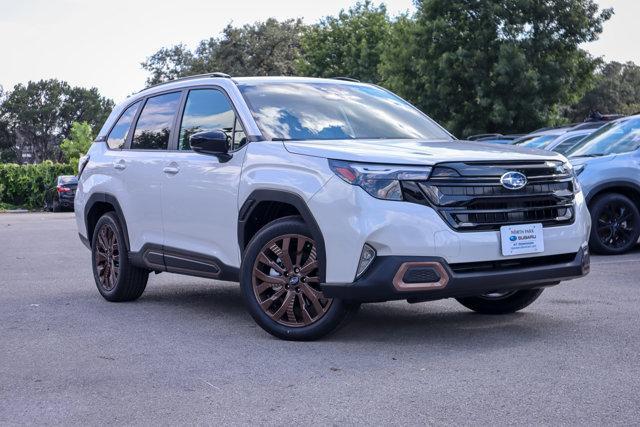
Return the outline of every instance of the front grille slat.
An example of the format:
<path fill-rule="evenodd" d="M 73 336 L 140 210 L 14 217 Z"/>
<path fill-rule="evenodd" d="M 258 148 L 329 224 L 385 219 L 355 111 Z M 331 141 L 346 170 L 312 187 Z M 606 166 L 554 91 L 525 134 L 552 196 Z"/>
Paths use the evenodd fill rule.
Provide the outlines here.
<path fill-rule="evenodd" d="M 506 164 L 481 162 L 483 163 L 448 163 L 437 165 L 456 170 L 460 176 L 433 177 L 426 181 L 417 182 L 416 186 L 424 193 L 423 203 L 428 204 L 435 208 L 451 227 L 460 231 L 496 230 L 504 225 L 539 222 L 546 226 L 567 224 L 573 221 L 574 185 L 572 175 L 565 173 L 558 173 L 559 162 L 510 163 Z M 500 182 L 500 176 L 509 171 L 517 171 L 527 175 L 528 184 L 520 190 L 505 189 Z"/>

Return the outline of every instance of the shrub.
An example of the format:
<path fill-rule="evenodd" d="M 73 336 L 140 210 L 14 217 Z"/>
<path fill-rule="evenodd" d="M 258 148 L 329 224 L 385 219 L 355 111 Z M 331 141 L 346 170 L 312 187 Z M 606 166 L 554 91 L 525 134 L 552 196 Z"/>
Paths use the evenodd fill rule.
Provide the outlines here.
<path fill-rule="evenodd" d="M 30 209 L 41 209 L 44 204 L 45 191 L 55 184 L 56 177 L 60 175 L 69 175 L 74 173 L 74 166 L 69 164 L 57 164 L 50 161 L 46 161 L 42 163 L 22 165 L 14 164 L 0 164 L 0 203 L 8 204 L 22 207 Z"/>

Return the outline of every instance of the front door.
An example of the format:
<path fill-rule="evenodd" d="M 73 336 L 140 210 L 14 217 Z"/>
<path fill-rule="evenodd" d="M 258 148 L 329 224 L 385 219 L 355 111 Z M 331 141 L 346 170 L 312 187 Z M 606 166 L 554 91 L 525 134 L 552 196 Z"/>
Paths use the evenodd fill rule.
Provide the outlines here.
<path fill-rule="evenodd" d="M 242 165 L 244 158 L 246 137 L 229 99 L 221 90 L 212 88 L 190 89 L 185 102 L 182 115 L 178 122 L 179 133 L 176 150 L 165 164 L 163 186 L 163 214 L 165 253 L 165 262 L 171 270 L 179 272 L 183 265 L 187 270 L 203 268 L 203 273 L 216 277 L 215 265 L 220 263 L 237 268 L 241 261 L 237 242 L 238 190 Z M 223 159 L 210 155 L 197 154 L 190 149 L 189 138 L 194 133 L 212 130 L 223 130 L 229 138 L 231 146 L 231 159 Z M 184 263 L 180 258 L 184 255 L 193 262 Z"/>

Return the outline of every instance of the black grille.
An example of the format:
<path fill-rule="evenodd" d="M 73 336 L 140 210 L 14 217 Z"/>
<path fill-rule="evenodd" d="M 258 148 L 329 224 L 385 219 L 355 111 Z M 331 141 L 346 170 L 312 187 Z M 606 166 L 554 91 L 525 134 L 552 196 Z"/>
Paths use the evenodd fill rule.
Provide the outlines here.
<path fill-rule="evenodd" d="M 576 253 L 572 254 L 566 254 L 546 256 L 526 258 L 480 262 L 450 264 L 449 266 L 454 273 L 462 274 L 469 273 L 477 273 L 495 271 L 503 271 L 513 269 L 541 266 L 547 266 L 555 264 L 568 263 L 572 261 L 576 258 Z"/>
<path fill-rule="evenodd" d="M 438 273 L 432 268 L 426 267 L 418 267 L 407 270 L 402 279 L 404 283 L 434 283 L 439 281 L 440 277 Z"/>
<path fill-rule="evenodd" d="M 574 213 L 574 184 L 572 174 L 564 169 L 561 162 L 541 162 L 515 163 L 450 163 L 440 164 L 434 169 L 430 180 L 404 184 L 406 200 L 430 205 L 435 208 L 451 227 L 460 231 L 483 230 L 498 230 L 501 226 L 523 223 L 539 222 L 546 226 L 562 225 L 573 221 Z M 503 174 L 512 171 L 522 172 L 527 178 L 527 185 L 520 190 L 511 190 L 502 186 L 500 179 Z"/>

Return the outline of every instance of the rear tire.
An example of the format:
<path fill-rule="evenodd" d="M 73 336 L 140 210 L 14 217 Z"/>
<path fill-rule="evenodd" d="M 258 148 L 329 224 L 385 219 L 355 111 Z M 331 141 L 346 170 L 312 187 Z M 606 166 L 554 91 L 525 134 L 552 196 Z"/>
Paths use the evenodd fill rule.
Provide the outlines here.
<path fill-rule="evenodd" d="M 61 212 L 61 207 L 59 201 L 57 201 L 54 199 L 53 198 L 51 211 L 54 212 Z"/>
<path fill-rule="evenodd" d="M 112 212 L 108 212 L 99 219 L 93 232 L 91 245 L 92 251 L 92 263 L 95 282 L 100 294 L 107 300 L 113 302 L 134 301 L 141 296 L 146 287 L 149 271 L 132 265 L 129 260 L 123 232 L 116 215 Z"/>
<path fill-rule="evenodd" d="M 634 202 L 622 194 L 611 193 L 598 197 L 591 203 L 590 210 L 592 221 L 592 227 L 589 242 L 590 247 L 594 253 L 606 255 L 615 255 L 627 252 L 636 245 L 640 236 L 640 214 Z"/>
<path fill-rule="evenodd" d="M 543 289 L 529 289 L 509 292 L 502 295 L 490 296 L 496 294 L 491 294 L 473 297 L 457 298 L 457 301 L 467 308 L 476 312 L 483 314 L 508 314 L 516 312 L 525 308 L 534 302 L 542 293 Z"/>
<path fill-rule="evenodd" d="M 323 260 L 317 258 L 316 245 L 307 226 L 300 217 L 286 217 L 271 222 L 258 232 L 248 244 L 243 257 L 240 275 L 241 290 L 246 307 L 257 324 L 267 332 L 280 339 L 304 341 L 318 339 L 337 329 L 357 312 L 360 304 L 351 304 L 342 300 L 325 298 L 320 289 L 318 273 Z"/>

